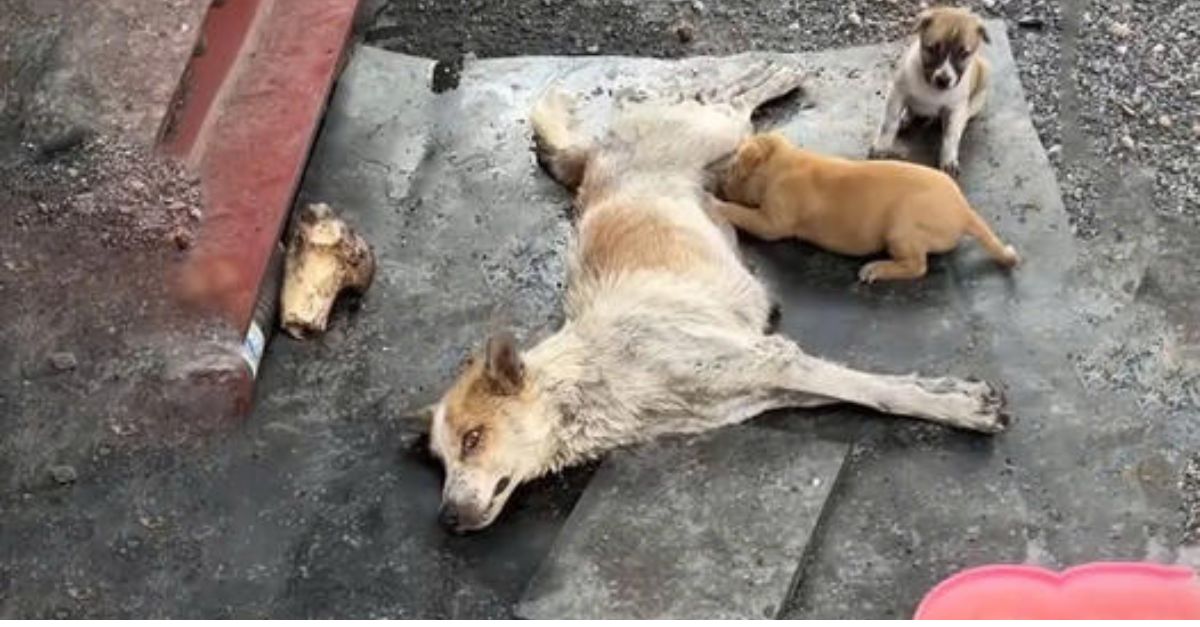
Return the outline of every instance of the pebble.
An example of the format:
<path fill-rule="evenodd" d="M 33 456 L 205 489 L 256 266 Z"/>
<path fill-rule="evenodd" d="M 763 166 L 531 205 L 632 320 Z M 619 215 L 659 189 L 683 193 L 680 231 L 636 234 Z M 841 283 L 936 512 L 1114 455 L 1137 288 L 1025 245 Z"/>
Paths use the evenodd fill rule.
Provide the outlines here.
<path fill-rule="evenodd" d="M 587 53 L 592 54 L 597 54 L 599 51 L 599 46 L 596 44 L 591 44 L 586 47 Z"/>
<path fill-rule="evenodd" d="M 691 5 L 694 12 L 702 15 L 705 11 L 705 4 L 700 0 L 692 0 Z"/>
<path fill-rule="evenodd" d="M 674 31 L 677 38 L 680 42 L 685 44 L 690 43 L 695 39 L 695 28 L 690 22 L 682 21 L 676 25 Z"/>
<path fill-rule="evenodd" d="M 1127 25 L 1121 22 L 1111 22 L 1108 28 L 1109 35 L 1122 39 L 1128 38 L 1132 33 L 1132 29 Z"/>
<path fill-rule="evenodd" d="M 49 468 L 49 473 L 54 481 L 61 485 L 65 485 L 73 483 L 77 480 L 78 476 L 76 471 L 71 465 L 57 465 Z"/>
<path fill-rule="evenodd" d="M 1127 135 L 1123 135 L 1120 139 L 1121 144 L 1127 149 L 1132 150 L 1136 148 L 1136 145 L 1134 140 L 1131 136 Z"/>
<path fill-rule="evenodd" d="M 76 357 L 72 352 L 56 352 L 49 355 L 49 361 L 52 367 L 60 372 L 64 372 L 74 370 L 78 364 Z"/>
<path fill-rule="evenodd" d="M 1044 20 L 1040 17 L 1029 15 L 1024 15 L 1018 19 L 1017 23 L 1019 27 L 1029 29 L 1041 29 L 1044 25 Z"/>
<path fill-rule="evenodd" d="M 1168 128 L 1168 129 L 1172 127 L 1173 122 L 1169 115 L 1164 114 L 1160 115 L 1157 121 L 1159 126 L 1163 128 Z"/>
<path fill-rule="evenodd" d="M 858 27 L 862 25 L 862 19 L 860 15 L 856 12 L 852 11 L 847 16 L 847 21 L 854 26 Z"/>
<path fill-rule="evenodd" d="M 193 240 L 191 233 L 186 229 L 182 227 L 177 227 L 170 233 L 170 240 L 175 245 L 178 250 L 183 251 L 191 248 Z"/>

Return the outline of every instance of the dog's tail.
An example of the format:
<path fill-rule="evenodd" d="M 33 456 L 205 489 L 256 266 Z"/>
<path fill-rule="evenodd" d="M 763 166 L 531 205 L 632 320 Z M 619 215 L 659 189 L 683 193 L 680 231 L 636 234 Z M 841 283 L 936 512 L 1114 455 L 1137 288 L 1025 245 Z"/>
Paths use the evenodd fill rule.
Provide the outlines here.
<path fill-rule="evenodd" d="M 970 213 L 970 218 L 966 229 L 967 233 L 976 238 L 994 260 L 1004 266 L 1009 267 L 1015 266 L 1020 262 L 1020 258 L 1014 247 L 1005 244 L 1001 241 L 978 213 L 972 209 Z"/>
<path fill-rule="evenodd" d="M 530 119 L 538 162 L 552 178 L 569 189 L 575 189 L 582 180 L 589 153 L 588 149 L 573 131 L 573 100 L 557 88 L 551 88 L 540 97 L 531 112 Z"/>

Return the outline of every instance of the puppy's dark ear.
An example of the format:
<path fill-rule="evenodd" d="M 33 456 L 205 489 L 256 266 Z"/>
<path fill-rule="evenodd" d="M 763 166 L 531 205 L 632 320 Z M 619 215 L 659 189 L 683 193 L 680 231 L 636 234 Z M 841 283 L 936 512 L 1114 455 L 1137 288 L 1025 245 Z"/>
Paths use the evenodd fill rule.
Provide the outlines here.
<path fill-rule="evenodd" d="M 977 27 L 979 36 L 984 42 L 990 44 L 991 40 L 985 25 L 980 21 Z"/>
<path fill-rule="evenodd" d="M 515 338 L 511 333 L 505 331 L 495 334 L 488 339 L 486 349 L 485 375 L 496 391 L 504 395 L 514 395 L 521 389 L 524 379 L 524 365 L 519 353 Z"/>
<path fill-rule="evenodd" d="M 918 15 L 914 24 L 914 32 L 921 35 L 929 26 L 933 20 L 933 11 L 928 9 L 923 11 Z"/>

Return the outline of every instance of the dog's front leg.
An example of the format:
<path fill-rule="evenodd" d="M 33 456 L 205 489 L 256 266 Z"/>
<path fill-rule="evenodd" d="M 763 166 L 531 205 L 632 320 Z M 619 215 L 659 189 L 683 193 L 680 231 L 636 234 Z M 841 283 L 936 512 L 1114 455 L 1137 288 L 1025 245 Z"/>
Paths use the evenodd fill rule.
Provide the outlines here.
<path fill-rule="evenodd" d="M 939 168 L 951 176 L 957 178 L 960 172 L 959 159 L 959 146 L 970 116 L 969 108 L 965 104 L 943 114 L 943 134 L 939 162 Z"/>
<path fill-rule="evenodd" d="M 782 401 L 793 399 L 797 401 L 793 406 L 807 406 L 840 401 L 868 407 L 884 413 L 918 418 L 953 427 L 988 433 L 1000 432 L 1006 428 L 1009 418 L 1003 411 L 1003 396 L 987 383 L 953 378 L 931 378 L 912 375 L 890 375 L 869 373 L 853 369 L 806 354 L 792 340 L 779 336 L 766 336 L 758 339 L 747 363 L 742 365 L 746 372 L 757 379 L 757 388 L 776 390 L 775 399 Z"/>
<path fill-rule="evenodd" d="M 724 221 L 764 241 L 775 241 L 793 235 L 787 226 L 774 219 L 773 215 L 764 208 L 752 209 L 736 203 L 721 200 L 710 196 L 708 202 L 713 211 Z"/>
<path fill-rule="evenodd" d="M 892 158 L 896 156 L 895 145 L 896 138 L 905 113 L 905 99 L 903 91 L 898 85 L 893 85 L 886 101 L 884 117 L 868 155 L 871 159 Z"/>

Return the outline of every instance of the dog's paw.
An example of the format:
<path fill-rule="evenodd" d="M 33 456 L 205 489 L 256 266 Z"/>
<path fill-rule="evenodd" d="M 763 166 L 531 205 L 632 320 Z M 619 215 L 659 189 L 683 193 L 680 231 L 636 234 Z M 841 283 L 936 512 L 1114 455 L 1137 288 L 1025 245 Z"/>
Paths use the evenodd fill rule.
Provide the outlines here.
<path fill-rule="evenodd" d="M 1011 418 L 1005 410 L 1006 400 L 1002 390 L 996 386 L 986 382 L 976 382 L 972 384 L 976 389 L 974 393 L 979 403 L 979 409 L 972 415 L 967 427 L 983 433 L 995 434 L 1005 431 L 1011 423 Z"/>
<path fill-rule="evenodd" d="M 940 165 L 941 170 L 951 177 L 957 179 L 960 174 L 960 166 L 957 159 L 943 161 Z"/>
<path fill-rule="evenodd" d="M 874 283 L 879 277 L 880 267 L 885 262 L 878 261 L 865 264 L 860 270 L 858 274 L 858 278 L 861 283 L 868 284 Z"/>

